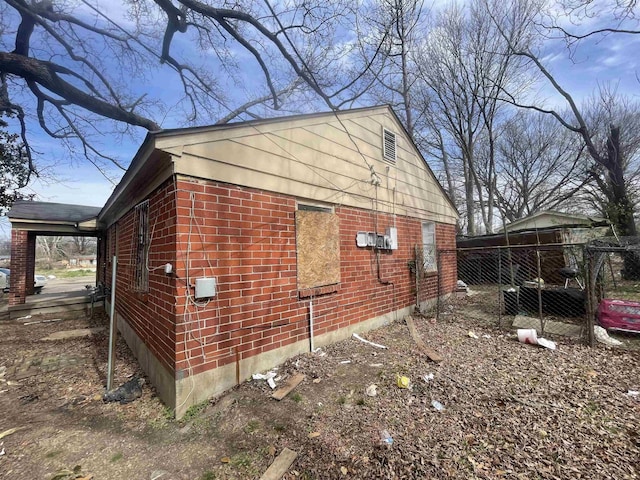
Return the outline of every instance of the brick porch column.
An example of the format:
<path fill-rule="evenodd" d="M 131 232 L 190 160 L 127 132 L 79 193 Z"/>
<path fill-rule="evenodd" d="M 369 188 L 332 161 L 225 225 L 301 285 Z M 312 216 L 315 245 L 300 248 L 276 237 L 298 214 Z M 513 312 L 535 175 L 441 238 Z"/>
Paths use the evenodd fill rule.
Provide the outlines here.
<path fill-rule="evenodd" d="M 11 306 L 25 303 L 27 291 L 26 285 L 27 271 L 27 260 L 29 248 L 29 231 L 12 229 L 11 252 L 11 268 L 10 283 L 9 306 Z"/>

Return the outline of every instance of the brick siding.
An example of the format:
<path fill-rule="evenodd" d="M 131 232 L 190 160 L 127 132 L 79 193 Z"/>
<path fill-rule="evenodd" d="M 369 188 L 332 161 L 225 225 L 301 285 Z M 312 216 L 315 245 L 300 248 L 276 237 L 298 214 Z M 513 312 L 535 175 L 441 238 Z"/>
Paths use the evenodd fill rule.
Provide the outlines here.
<path fill-rule="evenodd" d="M 126 317 L 134 330 L 158 358 L 180 377 L 213 369 L 243 359 L 299 341 L 309 339 L 309 298 L 300 298 L 297 288 L 296 265 L 295 199 L 281 195 L 209 181 L 169 181 L 150 197 L 150 229 L 153 233 L 149 262 L 151 269 L 167 262 L 173 263 L 175 275 L 167 277 L 162 269 L 150 272 L 149 295 L 132 292 L 135 255 L 132 236 L 135 227 L 133 210 L 118 221 L 118 311 Z M 314 335 L 320 335 L 413 305 L 416 301 L 415 280 L 407 263 L 414 258 L 415 245 L 422 243 L 420 220 L 337 205 L 335 212 L 340 220 L 341 280 L 338 286 L 314 297 Z M 394 224 L 398 231 L 399 250 L 377 253 L 370 248 L 357 248 L 355 240 L 357 231 L 376 231 L 381 233 Z M 218 294 L 208 302 L 198 302 L 188 297 L 196 278 L 205 276 L 217 278 Z M 455 254 L 442 258 L 440 288 L 441 294 L 453 291 L 457 277 Z M 436 224 L 437 249 L 455 250 L 455 229 L 453 225 Z M 438 274 L 430 274 L 419 287 L 425 298 L 434 298 L 438 291 Z M 107 242 L 114 241 L 110 233 Z"/>

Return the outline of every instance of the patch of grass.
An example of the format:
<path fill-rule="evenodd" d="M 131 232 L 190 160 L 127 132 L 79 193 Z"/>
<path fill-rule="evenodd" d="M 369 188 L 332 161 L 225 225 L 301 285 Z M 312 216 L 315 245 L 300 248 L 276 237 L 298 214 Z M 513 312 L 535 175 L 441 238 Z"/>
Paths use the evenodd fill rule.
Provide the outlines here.
<path fill-rule="evenodd" d="M 214 480 L 216 479 L 216 475 L 213 471 L 209 470 L 206 470 L 199 478 L 199 480 Z"/>
<path fill-rule="evenodd" d="M 273 425 L 273 429 L 278 433 L 282 433 L 286 431 L 286 426 L 282 424 L 276 423 Z"/>
<path fill-rule="evenodd" d="M 365 398 L 359 398 L 356 403 L 356 405 L 361 406 L 365 406 L 367 405 L 366 400 Z"/>
<path fill-rule="evenodd" d="M 80 269 L 76 270 L 66 269 L 42 269 L 36 267 L 36 273 L 41 274 L 47 276 L 52 275 L 58 278 L 74 278 L 86 276 L 95 275 L 97 271 L 90 269 Z"/>
<path fill-rule="evenodd" d="M 52 451 L 45 454 L 45 458 L 53 458 L 57 456 L 63 452 L 60 450 L 54 450 L 56 451 Z"/>
<path fill-rule="evenodd" d="M 199 415 L 205 410 L 209 402 L 207 400 L 191 406 L 188 408 L 181 420 L 185 423 L 195 419 Z"/>
<path fill-rule="evenodd" d="M 342 405 L 346 404 L 347 400 L 347 397 L 343 395 L 339 397 L 337 401 L 338 404 Z"/>
<path fill-rule="evenodd" d="M 236 467 L 248 468 L 252 465 L 252 460 L 249 454 L 245 452 L 241 452 L 231 457 L 230 464 Z"/>
<path fill-rule="evenodd" d="M 245 433 L 250 434 L 258 430 L 260 426 L 260 423 L 256 420 L 252 420 L 247 423 L 247 424 L 243 429 Z"/>
<path fill-rule="evenodd" d="M 123 453 L 121 452 L 119 452 L 115 454 L 111 457 L 111 462 L 116 462 L 122 459 L 123 457 Z"/>
<path fill-rule="evenodd" d="M 299 393 L 296 392 L 291 395 L 291 398 L 294 402 L 299 403 L 301 402 L 303 398 Z"/>

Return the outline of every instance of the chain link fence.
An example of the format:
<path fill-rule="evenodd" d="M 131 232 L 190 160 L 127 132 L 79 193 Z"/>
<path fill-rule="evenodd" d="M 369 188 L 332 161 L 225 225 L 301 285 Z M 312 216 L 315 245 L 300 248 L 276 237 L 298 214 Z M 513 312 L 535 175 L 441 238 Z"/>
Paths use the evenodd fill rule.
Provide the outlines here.
<path fill-rule="evenodd" d="M 623 237 L 621 238 L 604 238 L 592 241 L 585 247 L 585 259 L 588 266 L 588 309 L 587 316 L 589 328 L 588 342 L 592 345 L 597 341 L 613 346 L 623 346 L 636 349 L 640 347 L 640 237 Z"/>
<path fill-rule="evenodd" d="M 437 310 L 438 319 L 444 320 L 450 317 L 463 316 L 505 329 L 517 328 L 536 329 L 539 335 L 561 335 L 583 341 L 587 339 L 587 295 L 585 279 L 584 244 L 553 244 L 549 245 L 522 245 L 462 248 L 452 251 L 438 251 L 440 261 L 455 254 L 457 258 L 457 275 L 458 279 L 456 292 L 447 299 L 441 298 Z"/>

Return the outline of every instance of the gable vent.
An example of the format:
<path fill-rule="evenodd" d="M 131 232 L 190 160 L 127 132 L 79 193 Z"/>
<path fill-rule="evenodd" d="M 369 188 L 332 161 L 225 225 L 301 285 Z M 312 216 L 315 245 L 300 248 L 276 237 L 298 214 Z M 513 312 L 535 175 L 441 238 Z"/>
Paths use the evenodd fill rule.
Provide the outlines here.
<path fill-rule="evenodd" d="M 383 157 L 387 160 L 394 162 L 396 162 L 396 134 L 386 129 L 383 129 Z"/>

